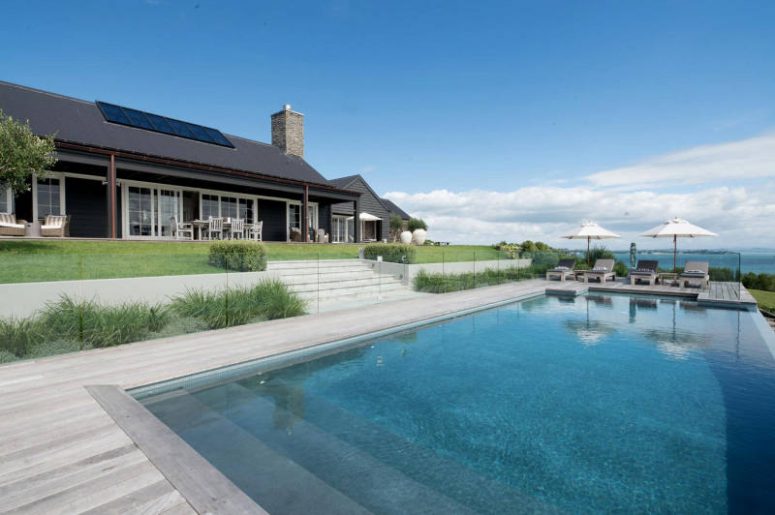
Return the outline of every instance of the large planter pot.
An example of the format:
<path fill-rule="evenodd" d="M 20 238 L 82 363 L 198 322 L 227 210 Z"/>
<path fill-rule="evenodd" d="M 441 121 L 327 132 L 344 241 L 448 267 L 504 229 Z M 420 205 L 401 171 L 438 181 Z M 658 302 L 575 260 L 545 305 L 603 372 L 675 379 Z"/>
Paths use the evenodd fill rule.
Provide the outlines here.
<path fill-rule="evenodd" d="M 412 241 L 413 234 L 409 231 L 403 231 L 400 235 L 400 240 L 402 244 L 410 244 Z"/>
<path fill-rule="evenodd" d="M 425 241 L 427 236 L 427 232 L 423 229 L 417 229 L 412 233 L 412 238 L 415 244 L 419 245 L 423 245 Z"/>

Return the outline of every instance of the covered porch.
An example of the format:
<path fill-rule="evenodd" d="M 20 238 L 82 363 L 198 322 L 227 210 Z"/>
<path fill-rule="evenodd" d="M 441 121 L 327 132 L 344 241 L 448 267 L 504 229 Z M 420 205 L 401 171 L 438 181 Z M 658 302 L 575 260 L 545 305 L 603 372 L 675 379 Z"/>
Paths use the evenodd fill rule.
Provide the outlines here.
<path fill-rule="evenodd" d="M 59 151 L 59 163 L 43 178 L 34 178 L 29 192 L 14 196 L 10 190 L 0 190 L 0 212 L 10 213 L 27 224 L 26 237 L 40 237 L 40 226 L 49 215 L 68 217 L 68 236 L 76 238 L 98 238 L 146 240 L 205 239 L 223 237 L 248 238 L 281 242 L 331 242 L 334 228 L 331 205 L 348 201 L 359 212 L 357 194 L 321 184 L 302 183 L 245 173 L 228 173 L 212 170 L 197 170 L 168 163 L 150 163 L 120 157 L 115 154 L 99 155 Z M 207 223 L 212 219 L 220 219 L 225 227 L 220 237 L 212 233 Z M 351 230 L 352 241 L 361 241 L 363 226 Z M 237 231 L 229 230 L 234 226 L 243 228 Z"/>

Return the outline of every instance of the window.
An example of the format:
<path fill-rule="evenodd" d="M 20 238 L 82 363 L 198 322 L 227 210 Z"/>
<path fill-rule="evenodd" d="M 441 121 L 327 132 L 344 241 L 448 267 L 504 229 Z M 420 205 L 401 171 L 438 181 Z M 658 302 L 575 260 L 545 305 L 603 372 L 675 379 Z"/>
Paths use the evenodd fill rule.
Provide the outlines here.
<path fill-rule="evenodd" d="M 51 178 L 37 180 L 37 213 L 38 219 L 42 219 L 49 215 L 61 215 L 60 179 Z"/>
<path fill-rule="evenodd" d="M 201 207 L 202 219 L 206 220 L 210 217 L 216 218 L 220 216 L 219 201 L 219 197 L 216 195 L 211 195 L 203 194 L 202 197 Z"/>
<path fill-rule="evenodd" d="M 289 204 L 288 208 L 289 212 L 289 226 L 292 228 L 296 228 L 301 229 L 301 206 L 297 204 Z"/>
<path fill-rule="evenodd" d="M 244 219 L 248 223 L 253 223 L 254 219 L 253 214 L 253 201 L 248 199 L 240 198 L 239 201 L 239 218 Z"/>
<path fill-rule="evenodd" d="M 236 198 L 230 197 L 221 197 L 221 216 L 225 218 L 238 218 L 238 202 Z"/>
<path fill-rule="evenodd" d="M 11 189 L 0 185 L 0 213 L 13 213 L 13 197 Z"/>

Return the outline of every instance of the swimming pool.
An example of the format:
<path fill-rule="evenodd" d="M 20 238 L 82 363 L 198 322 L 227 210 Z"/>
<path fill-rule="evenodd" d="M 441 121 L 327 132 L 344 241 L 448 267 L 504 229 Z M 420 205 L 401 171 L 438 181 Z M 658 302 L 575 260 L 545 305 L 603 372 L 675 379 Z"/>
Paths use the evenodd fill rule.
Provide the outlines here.
<path fill-rule="evenodd" d="M 364 342 L 340 352 L 288 365 L 277 359 L 242 370 L 236 378 L 224 374 L 138 390 L 136 397 L 154 414 L 270 513 L 478 513 L 637 511 L 695 513 L 775 512 L 775 365 L 758 313 L 705 308 L 680 299 L 591 294 L 575 298 L 538 297 Z"/>

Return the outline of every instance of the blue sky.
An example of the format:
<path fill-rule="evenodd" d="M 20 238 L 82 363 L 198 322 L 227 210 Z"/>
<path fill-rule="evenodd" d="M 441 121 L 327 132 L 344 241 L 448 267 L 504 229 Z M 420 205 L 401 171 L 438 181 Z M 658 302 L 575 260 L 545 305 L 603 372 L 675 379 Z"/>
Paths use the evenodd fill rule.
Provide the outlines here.
<path fill-rule="evenodd" d="M 736 204 L 722 208 L 728 216 L 767 198 L 752 198 L 771 186 L 775 171 L 767 167 L 775 124 L 775 2 L 394 2 L 364 1 L 254 2 L 105 0 L 92 2 L 6 2 L 0 42 L 1 79 L 86 99 L 101 99 L 196 122 L 262 141 L 269 141 L 269 114 L 287 102 L 306 115 L 306 158 L 327 177 L 362 172 L 378 192 L 394 194 L 413 212 L 435 221 L 440 236 L 460 240 L 459 221 L 443 207 L 464 201 L 479 225 L 466 225 L 466 240 L 487 241 L 506 231 L 505 239 L 542 238 L 550 241 L 579 218 L 593 218 L 625 233 L 673 214 L 713 223 L 731 245 L 758 245 L 754 232 L 743 234 L 702 213 L 700 206 L 737 197 Z M 539 198 L 583 200 L 589 192 L 628 199 L 613 212 L 579 208 L 561 214 L 548 202 L 527 212 L 506 209 L 476 218 L 481 200 L 491 194 L 504 205 Z M 629 214 L 625 205 L 651 192 L 655 197 Z M 652 173 L 667 179 L 646 185 L 636 177 Z M 636 179 L 611 182 L 623 169 Z M 631 223 L 628 217 L 643 212 L 649 220 Z M 752 221 L 760 229 L 767 220 L 760 217 Z M 741 150 L 747 161 L 737 170 Z M 706 174 L 707 167 L 729 171 Z M 683 209 L 694 202 L 697 211 Z"/>

